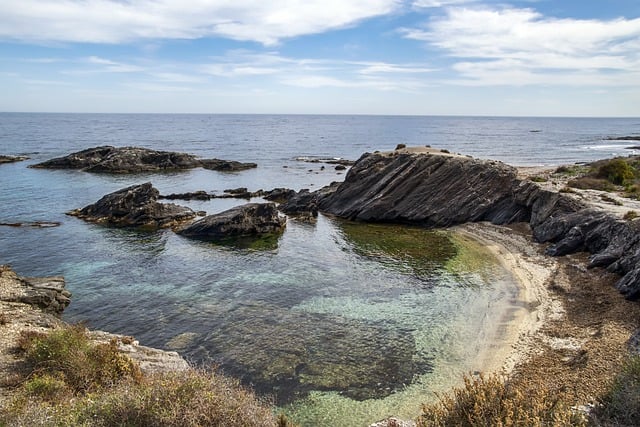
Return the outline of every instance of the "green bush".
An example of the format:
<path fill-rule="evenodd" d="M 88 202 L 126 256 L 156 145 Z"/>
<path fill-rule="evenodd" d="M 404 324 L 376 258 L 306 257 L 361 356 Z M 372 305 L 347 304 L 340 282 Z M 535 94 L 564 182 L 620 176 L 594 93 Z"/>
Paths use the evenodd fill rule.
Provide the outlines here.
<path fill-rule="evenodd" d="M 529 384 L 525 386 L 507 381 L 495 375 L 487 377 L 481 375 L 476 377 L 464 376 L 464 387 L 455 389 L 449 394 L 440 397 L 439 402 L 432 405 L 424 405 L 417 427 L 448 426 L 471 427 L 498 426 L 508 427 L 513 426 L 586 426 L 586 421 L 583 416 L 574 412 L 561 401 L 557 394 L 549 390 L 542 384 Z"/>
<path fill-rule="evenodd" d="M 597 174 L 598 178 L 603 178 L 616 185 L 622 185 L 626 182 L 633 179 L 635 176 L 635 172 L 632 166 L 624 160 L 619 158 L 615 158 L 599 166 Z"/>
<path fill-rule="evenodd" d="M 635 355 L 626 362 L 621 371 L 616 377 L 612 386 L 608 392 L 602 397 L 592 416 L 595 425 L 602 426 L 636 426 L 640 425 L 640 356 Z"/>
<path fill-rule="evenodd" d="M 117 342 L 114 340 L 107 344 L 95 344 L 91 342 L 84 327 L 80 326 L 72 326 L 56 329 L 46 335 L 36 334 L 25 334 L 20 345 L 25 350 L 25 358 L 27 365 L 33 373 L 41 375 L 47 374 L 57 378 L 61 378 L 72 391 L 77 392 L 90 391 L 100 387 L 111 386 L 121 380 L 128 378 L 139 379 L 141 374 L 138 365 L 118 351 Z"/>

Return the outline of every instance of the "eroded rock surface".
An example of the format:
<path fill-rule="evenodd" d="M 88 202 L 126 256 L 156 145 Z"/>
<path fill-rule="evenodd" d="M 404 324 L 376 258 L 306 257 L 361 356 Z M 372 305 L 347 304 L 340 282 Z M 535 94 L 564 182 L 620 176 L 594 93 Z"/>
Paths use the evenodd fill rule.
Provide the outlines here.
<path fill-rule="evenodd" d="M 16 156 L 4 155 L 0 155 L 0 164 L 9 163 L 19 162 L 22 161 L 27 160 L 30 158 L 26 156 Z"/>
<path fill-rule="evenodd" d="M 101 146 L 80 151 L 61 157 L 52 159 L 32 166 L 34 168 L 59 169 L 78 169 L 98 173 L 134 173 L 160 171 L 183 170 L 201 167 L 208 169 L 223 171 L 237 171 L 257 167 L 256 163 L 243 163 L 234 161 L 215 159 L 199 159 L 191 154 L 153 150 L 139 147 L 123 147 Z"/>
<path fill-rule="evenodd" d="M 128 187 L 109 194 L 103 197 L 98 201 L 81 209 L 71 210 L 68 214 L 88 221 L 120 227 L 132 227 L 161 228 L 170 227 L 185 221 L 195 218 L 196 214 L 189 208 L 173 204 L 158 203 L 159 191 L 153 187 L 151 183 L 146 183 Z"/>

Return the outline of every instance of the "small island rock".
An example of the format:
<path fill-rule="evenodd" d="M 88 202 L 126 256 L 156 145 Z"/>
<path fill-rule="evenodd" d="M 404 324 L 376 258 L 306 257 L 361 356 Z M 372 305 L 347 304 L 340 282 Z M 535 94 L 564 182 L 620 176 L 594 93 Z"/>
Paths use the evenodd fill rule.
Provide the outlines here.
<path fill-rule="evenodd" d="M 231 237 L 252 236 L 279 233 L 283 231 L 287 220 L 279 216 L 275 203 L 250 203 L 233 208 L 217 214 L 207 216 L 179 230 L 178 234 L 192 238 L 210 241 L 222 241 Z"/>
<path fill-rule="evenodd" d="M 157 228 L 170 227 L 187 220 L 195 218 L 196 214 L 189 208 L 173 204 L 165 204 L 157 202 L 159 191 L 153 187 L 151 183 L 131 186 L 106 195 L 94 204 L 68 212 L 69 215 L 76 216 L 87 221 L 106 224 L 121 227 L 134 227 Z"/>
<path fill-rule="evenodd" d="M 123 147 L 101 146 L 80 151 L 61 157 L 52 159 L 32 166 L 34 168 L 57 169 L 80 169 L 88 172 L 103 173 L 115 173 L 119 174 L 190 169 L 201 167 L 208 169 L 223 171 L 237 171 L 256 167 L 256 163 L 244 163 L 233 161 L 214 159 L 199 159 L 195 156 L 190 154 L 155 150 L 137 147 Z"/>

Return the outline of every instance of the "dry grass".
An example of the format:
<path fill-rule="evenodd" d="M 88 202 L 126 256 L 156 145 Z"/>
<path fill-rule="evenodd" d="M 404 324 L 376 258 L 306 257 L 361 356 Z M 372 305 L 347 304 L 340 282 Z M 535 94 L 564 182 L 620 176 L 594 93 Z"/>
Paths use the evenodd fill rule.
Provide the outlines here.
<path fill-rule="evenodd" d="M 161 373 L 143 375 L 136 363 L 118 351 L 116 341 L 105 344 L 95 344 L 89 338 L 85 329 L 80 326 L 70 326 L 54 330 L 48 334 L 29 333 L 22 336 L 19 345 L 24 354 L 27 371 L 19 390 L 12 401 L 0 414 L 0 426 L 38 425 L 43 426 L 197 426 L 272 426 L 285 427 L 290 425 L 285 416 L 275 417 L 268 402 L 259 399 L 250 391 L 240 386 L 238 382 L 209 371 L 190 370 L 185 372 Z"/>
<path fill-rule="evenodd" d="M 571 410 L 558 398 L 556 393 L 551 392 L 542 384 L 516 385 L 496 375 L 486 377 L 481 375 L 476 377 L 464 376 L 464 387 L 455 389 L 449 394 L 440 396 L 439 402 L 432 405 L 425 405 L 418 421 L 418 427 L 445 426 L 475 427 L 494 426 L 586 426 L 585 418 Z"/>

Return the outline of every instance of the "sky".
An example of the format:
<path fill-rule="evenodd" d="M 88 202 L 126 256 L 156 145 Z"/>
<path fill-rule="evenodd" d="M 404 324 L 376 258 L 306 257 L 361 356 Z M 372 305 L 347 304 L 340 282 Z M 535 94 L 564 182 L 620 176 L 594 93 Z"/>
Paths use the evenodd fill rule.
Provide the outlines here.
<path fill-rule="evenodd" d="M 0 3 L 0 111 L 43 112 L 329 114 L 640 117 L 640 0 L 503 0 L 8 0 Z"/>

